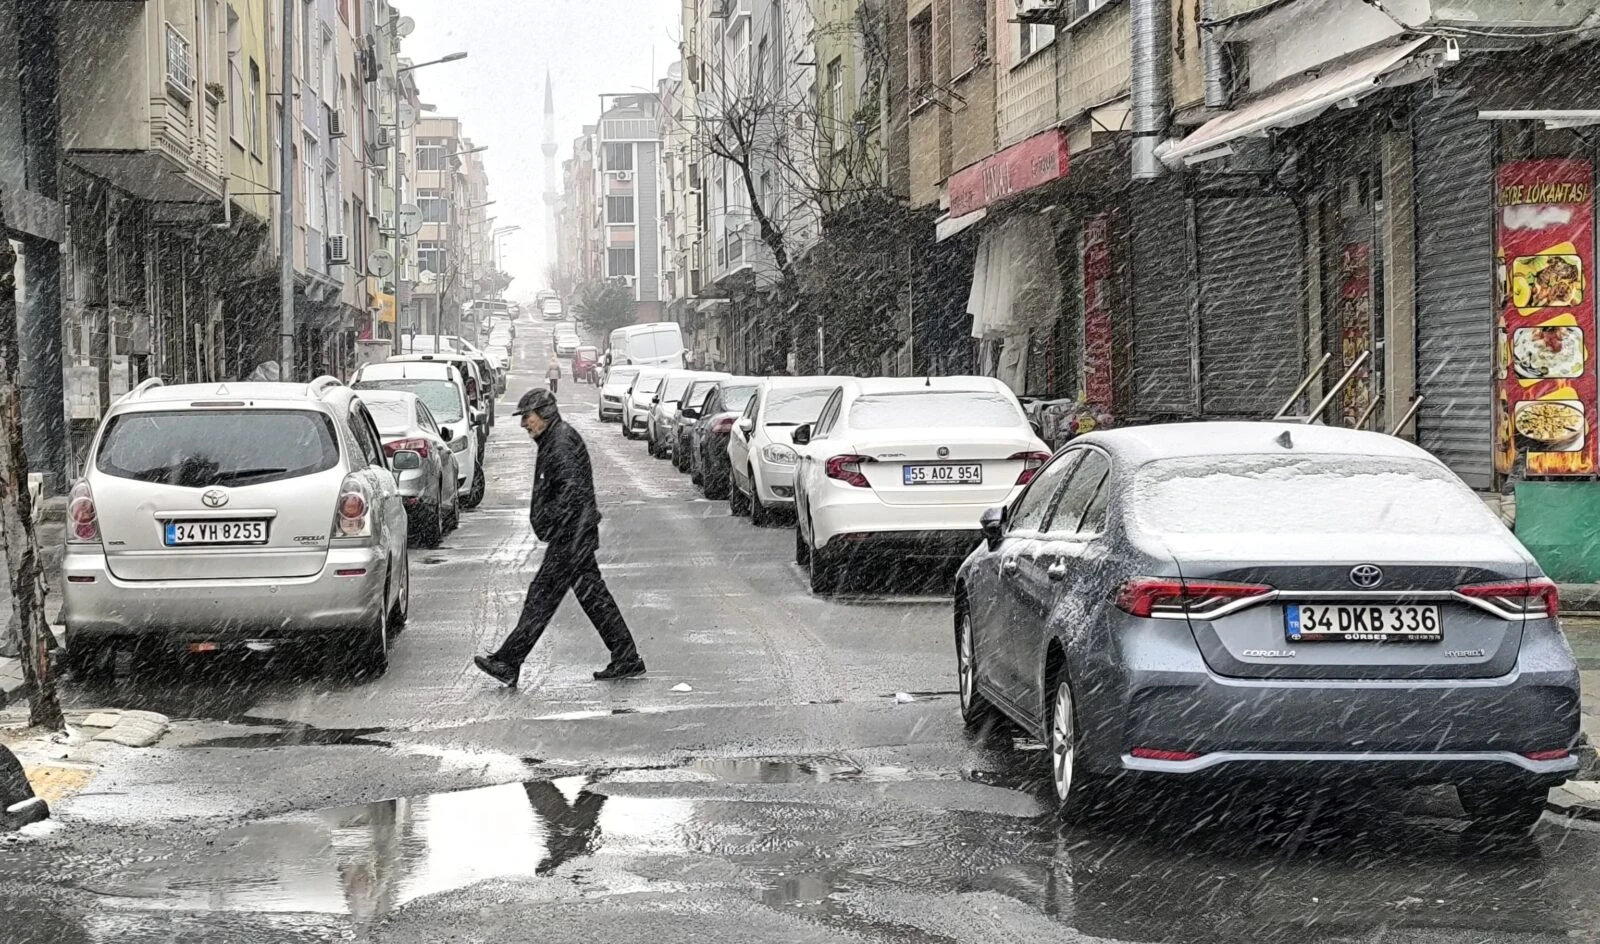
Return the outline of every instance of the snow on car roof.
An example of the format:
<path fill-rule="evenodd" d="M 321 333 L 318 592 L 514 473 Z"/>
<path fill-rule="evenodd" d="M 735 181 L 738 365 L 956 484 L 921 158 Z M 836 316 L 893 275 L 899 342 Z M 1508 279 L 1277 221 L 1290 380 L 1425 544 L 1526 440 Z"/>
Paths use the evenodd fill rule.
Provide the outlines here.
<path fill-rule="evenodd" d="M 1207 422 L 1156 424 L 1093 432 L 1075 441 L 1094 443 L 1139 462 L 1165 458 L 1285 453 L 1344 455 L 1434 460 L 1425 451 L 1400 438 L 1380 433 L 1295 423 L 1261 422 Z M 1277 441 L 1287 431 L 1293 446 L 1287 447 Z"/>

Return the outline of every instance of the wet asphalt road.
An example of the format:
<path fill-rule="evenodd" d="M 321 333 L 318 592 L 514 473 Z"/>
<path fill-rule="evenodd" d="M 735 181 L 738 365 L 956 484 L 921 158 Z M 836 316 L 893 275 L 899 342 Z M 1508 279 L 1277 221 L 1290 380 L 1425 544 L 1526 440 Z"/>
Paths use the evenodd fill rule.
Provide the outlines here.
<path fill-rule="evenodd" d="M 494 686 L 468 663 L 509 629 L 540 551 L 525 521 L 533 448 L 506 414 L 489 446 L 490 495 L 439 550 L 414 549 L 412 615 L 383 680 L 354 687 L 325 680 L 314 649 L 133 668 L 110 690 L 68 692 L 72 704 L 159 709 L 180 720 L 156 749 L 110 748 L 85 792 L 60 806 L 55 824 L 0 843 L 0 942 L 365 940 L 403 942 L 470 941 L 1177 941 L 1547 942 L 1600 939 L 1600 832 L 1547 817 L 1531 841 L 1487 847 L 1468 835 L 1448 795 L 1363 791 L 1307 797 L 1289 789 L 1224 798 L 1141 789 L 1093 828 L 1063 828 L 1048 811 L 1043 752 L 1005 729 L 966 733 L 957 716 L 948 600 L 901 574 L 833 602 L 812 599 L 795 564 L 789 530 L 754 530 L 594 415 L 594 389 L 564 382 L 560 396 L 570 420 L 589 439 L 606 518 L 602 564 L 652 670 L 644 680 L 602 686 L 588 678 L 606 653 L 573 601 L 566 602 L 514 693 Z M 544 327 L 524 328 L 509 401 L 541 377 L 550 350 Z"/>

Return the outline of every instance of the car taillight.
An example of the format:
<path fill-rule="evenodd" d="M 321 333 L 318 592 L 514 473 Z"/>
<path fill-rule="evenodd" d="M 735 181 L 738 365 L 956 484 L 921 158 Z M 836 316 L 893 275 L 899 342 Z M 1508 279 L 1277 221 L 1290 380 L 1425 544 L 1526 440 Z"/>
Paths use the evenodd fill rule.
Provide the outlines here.
<path fill-rule="evenodd" d="M 870 488 L 870 484 L 862 472 L 862 464 L 874 461 L 872 458 L 858 455 L 841 455 L 828 459 L 826 465 L 826 476 L 856 487 Z"/>
<path fill-rule="evenodd" d="M 1041 452 L 1026 451 L 1014 454 L 1009 457 L 1009 461 L 1020 461 L 1024 462 L 1024 467 L 1017 480 L 1016 485 L 1027 485 L 1042 467 L 1051 457 L 1049 453 Z"/>
<path fill-rule="evenodd" d="M 1206 618 L 1222 607 L 1237 601 L 1271 594 L 1275 590 L 1271 586 L 1214 581 L 1185 581 L 1172 578 L 1134 578 L 1120 587 L 1115 600 L 1117 607 L 1132 615 L 1143 618 L 1192 616 Z"/>
<path fill-rule="evenodd" d="M 733 417 L 728 417 L 715 421 L 711 428 L 711 432 L 715 434 L 730 434 L 735 422 Z"/>
<path fill-rule="evenodd" d="M 358 537 L 370 534 L 370 506 L 365 486 L 361 479 L 352 474 L 345 478 L 336 504 L 335 527 L 336 531 L 335 536 Z"/>
<path fill-rule="evenodd" d="M 100 541 L 97 510 L 88 482 L 80 481 L 75 485 L 70 494 L 68 509 L 69 541 L 76 543 L 91 543 Z"/>
<path fill-rule="evenodd" d="M 1511 581 L 1474 584 L 1458 587 L 1456 592 L 1466 597 L 1484 600 L 1505 611 L 1523 616 L 1557 618 L 1559 611 L 1559 593 L 1556 585 L 1548 579 L 1541 578 L 1533 581 Z"/>
<path fill-rule="evenodd" d="M 414 451 L 424 458 L 428 458 L 430 454 L 429 442 L 425 439 L 419 438 L 407 438 L 397 440 L 384 444 L 383 449 L 386 456 L 392 458 L 398 451 Z"/>

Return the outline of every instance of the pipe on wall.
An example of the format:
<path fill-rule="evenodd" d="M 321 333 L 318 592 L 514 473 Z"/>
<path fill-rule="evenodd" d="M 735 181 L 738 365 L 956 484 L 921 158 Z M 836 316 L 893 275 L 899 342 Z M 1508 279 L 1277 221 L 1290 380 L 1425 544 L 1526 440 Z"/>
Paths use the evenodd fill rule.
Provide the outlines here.
<path fill-rule="evenodd" d="M 1204 26 L 1209 20 L 1213 0 L 1202 0 L 1200 17 L 1201 23 L 1201 50 L 1202 54 L 1204 103 L 1208 109 L 1227 109 L 1230 105 L 1230 89 L 1232 85 L 1232 65 L 1224 41 L 1217 36 L 1215 29 Z"/>
<path fill-rule="evenodd" d="M 1131 53 L 1130 85 L 1133 132 L 1131 177 L 1136 180 L 1152 180 L 1164 175 L 1166 169 L 1155 153 L 1169 129 L 1171 109 L 1171 57 L 1169 37 L 1171 29 L 1171 0 L 1132 0 L 1130 9 Z"/>

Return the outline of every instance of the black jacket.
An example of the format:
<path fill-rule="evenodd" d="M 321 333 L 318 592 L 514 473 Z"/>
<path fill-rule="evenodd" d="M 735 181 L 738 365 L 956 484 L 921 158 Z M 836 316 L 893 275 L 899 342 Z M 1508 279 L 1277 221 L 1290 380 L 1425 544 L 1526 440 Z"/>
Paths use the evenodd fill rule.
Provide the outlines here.
<path fill-rule="evenodd" d="M 536 536 L 554 549 L 574 549 L 581 545 L 598 546 L 598 527 L 601 517 L 596 498 L 591 463 L 586 446 L 580 434 L 559 417 L 538 437 L 535 477 L 530 510 L 530 520 Z"/>

